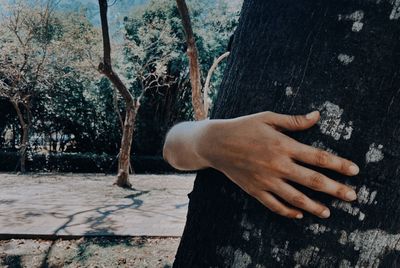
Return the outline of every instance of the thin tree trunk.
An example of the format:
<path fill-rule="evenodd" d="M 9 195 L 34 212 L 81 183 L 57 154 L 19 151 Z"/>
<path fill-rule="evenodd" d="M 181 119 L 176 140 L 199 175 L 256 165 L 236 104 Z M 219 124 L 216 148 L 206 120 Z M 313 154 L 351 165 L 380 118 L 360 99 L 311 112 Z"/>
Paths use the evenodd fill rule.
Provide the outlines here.
<path fill-rule="evenodd" d="M 350 203 L 340 201 L 330 196 L 295 185 L 312 198 L 321 201 L 331 208 L 331 218 L 321 219 L 308 214 L 301 220 L 286 219 L 271 212 L 216 170 L 206 169 L 198 172 L 193 191 L 189 194 L 190 200 L 187 221 L 175 261 L 174 267 L 400 267 L 400 115 L 400 15 L 398 1 L 304 0 L 245 0 L 224 77 L 211 118 L 230 118 L 268 110 L 280 113 L 301 114 L 317 109 L 321 111 L 321 121 L 308 131 L 287 134 L 301 142 L 332 151 L 357 163 L 362 171 L 354 179 L 321 169 L 317 169 L 331 178 L 354 186 L 358 194 L 358 200 Z"/>
<path fill-rule="evenodd" d="M 120 123 L 121 129 L 122 132 L 124 124 L 120 111 L 119 110 L 118 102 L 118 99 L 117 90 L 114 90 L 113 88 L 113 105 L 115 112 L 117 115 Z"/>
<path fill-rule="evenodd" d="M 202 88 L 201 81 L 201 77 L 200 66 L 198 56 L 198 52 L 191 24 L 188 8 L 186 4 L 185 0 L 176 0 L 178 9 L 181 16 L 183 26 L 185 34 L 187 46 L 187 53 L 189 61 L 190 75 L 190 80 L 192 88 L 192 103 L 195 115 L 195 120 L 201 120 L 206 118 L 206 112 L 205 114 L 204 106 L 201 89 Z"/>
<path fill-rule="evenodd" d="M 16 124 L 12 124 L 12 129 L 13 133 L 12 140 L 12 148 L 15 148 L 16 146 L 16 131 L 17 133 L 15 125 Z"/>
<path fill-rule="evenodd" d="M 21 172 L 24 173 L 26 172 L 26 153 L 29 143 L 28 144 L 29 134 L 29 128 L 26 124 L 22 129 L 22 137 L 20 153 L 20 164 Z"/>
<path fill-rule="evenodd" d="M 119 77 L 118 74 L 113 71 L 111 59 L 111 47 L 108 26 L 107 14 L 108 4 L 107 0 L 99 0 L 100 13 L 103 39 L 103 61 L 99 65 L 99 71 L 105 75 L 110 80 L 121 95 L 124 98 L 125 102 L 126 113 L 123 127 L 123 131 L 120 150 L 118 168 L 118 175 L 115 184 L 122 187 L 131 187 L 131 183 L 129 181 L 130 155 L 133 135 L 135 119 L 136 118 L 138 106 L 129 90 Z"/>
<path fill-rule="evenodd" d="M 120 152 L 119 157 L 119 170 L 116 183 L 118 185 L 123 185 L 131 188 L 131 184 L 129 182 L 130 155 L 132 142 L 134 126 L 136 115 L 135 110 L 129 107 L 126 111 L 123 133 Z"/>
<path fill-rule="evenodd" d="M 12 100 L 11 101 L 11 102 L 17 114 L 21 128 L 22 134 L 20 145 L 20 153 L 19 151 L 20 157 L 20 171 L 23 173 L 27 172 L 26 171 L 26 152 L 27 148 L 29 145 L 29 132 L 30 124 L 26 123 L 22 112 L 17 102 Z"/>

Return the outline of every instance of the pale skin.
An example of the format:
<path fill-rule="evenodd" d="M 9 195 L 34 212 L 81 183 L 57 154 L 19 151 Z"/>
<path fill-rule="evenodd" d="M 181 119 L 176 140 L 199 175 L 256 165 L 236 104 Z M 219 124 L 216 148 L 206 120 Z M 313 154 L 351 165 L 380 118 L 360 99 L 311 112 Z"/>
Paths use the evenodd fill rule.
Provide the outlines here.
<path fill-rule="evenodd" d="M 359 174 L 359 167 L 351 161 L 314 147 L 296 141 L 284 133 L 288 131 L 300 131 L 308 129 L 317 123 L 320 118 L 319 112 L 315 111 L 305 115 L 286 115 L 269 112 L 263 112 L 231 119 L 207 120 L 192 122 L 184 122 L 176 125 L 167 134 L 163 150 L 164 159 L 174 167 L 181 170 L 197 170 L 211 167 L 224 173 L 229 179 L 272 211 L 285 217 L 301 219 L 305 211 L 322 218 L 330 217 L 330 209 L 325 205 L 308 197 L 287 182 L 290 181 L 333 196 L 346 201 L 354 201 L 357 197 L 355 191 L 347 185 L 339 183 L 312 169 L 304 167 L 301 163 L 332 170 L 347 176 L 353 176 Z M 286 201 L 289 205 L 283 203 L 277 197 Z"/>

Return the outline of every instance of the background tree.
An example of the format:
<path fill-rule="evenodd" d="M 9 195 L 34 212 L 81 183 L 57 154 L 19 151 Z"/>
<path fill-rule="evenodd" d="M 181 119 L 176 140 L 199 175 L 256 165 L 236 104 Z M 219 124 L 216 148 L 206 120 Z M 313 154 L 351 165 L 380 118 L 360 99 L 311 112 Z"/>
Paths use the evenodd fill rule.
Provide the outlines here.
<path fill-rule="evenodd" d="M 181 20 L 175 1 L 165 0 L 163 1 L 150 1 L 148 5 L 126 17 L 125 24 L 126 33 L 129 39 L 134 38 L 139 39 L 147 36 L 138 33 L 138 25 L 148 24 L 154 21 L 161 21 L 172 29 L 171 35 L 176 36 L 177 42 L 165 42 L 161 44 L 166 51 L 172 51 L 174 56 L 166 65 L 167 74 L 173 82 L 167 87 L 160 87 L 155 90 L 150 90 L 145 94 L 142 107 L 138 113 L 137 128 L 134 140 L 135 153 L 147 155 L 156 155 L 161 157 L 162 146 L 166 132 L 173 125 L 181 121 L 191 120 L 195 117 L 191 99 L 191 91 L 188 58 L 186 54 L 187 47 Z M 226 51 L 228 41 L 232 34 L 237 22 L 237 11 L 239 6 L 225 1 L 189 1 L 193 28 L 198 50 L 201 73 L 206 74 L 215 59 Z M 217 87 L 221 81 L 224 64 L 222 61 L 221 67 L 215 70 L 211 78 L 206 105 L 214 99 Z M 150 55 L 153 51 L 145 51 Z"/>
<path fill-rule="evenodd" d="M 166 66 L 174 55 L 174 51 L 167 51 L 163 49 L 166 47 L 159 44 L 175 42 L 174 36 L 170 35 L 171 31 L 168 24 L 163 23 L 159 21 L 153 21 L 145 26 L 138 29 L 140 39 L 130 39 L 130 42 L 125 43 L 126 54 L 133 58 L 129 61 L 130 65 L 125 67 L 127 74 L 127 78 L 132 80 L 133 85 L 133 89 L 138 89 L 132 94 L 120 77 L 113 71 L 111 63 L 111 47 L 108 29 L 107 12 L 108 2 L 99 0 L 103 38 L 103 46 L 104 54 L 103 61 L 99 66 L 99 70 L 108 77 L 125 101 L 125 116 L 121 146 L 119 157 L 119 168 L 118 178 L 115 184 L 125 187 L 130 187 L 129 177 L 130 157 L 131 146 L 136 119 L 141 103 L 143 97 L 147 90 L 160 87 L 169 86 L 171 79 L 167 74 Z M 150 56 L 145 52 L 149 50 L 154 52 Z"/>
<path fill-rule="evenodd" d="M 331 218 L 322 219 L 306 214 L 301 221 L 284 218 L 270 211 L 235 185 L 221 173 L 211 169 L 199 171 L 191 195 L 187 222 L 175 262 L 175 267 L 395 267 L 399 265 L 400 213 L 398 204 L 400 196 L 399 187 L 400 145 L 399 133 L 400 115 L 400 80 L 398 69 L 400 54 L 399 37 L 400 31 L 398 5 L 388 1 L 373 2 L 369 1 L 257 1 L 249 0 L 244 3 L 239 24 L 232 46 L 232 51 L 218 97 L 212 113 L 212 118 L 231 118 L 267 110 L 288 114 L 304 114 L 316 108 L 321 111 L 321 119 L 319 124 L 304 132 L 288 134 L 298 141 L 328 150 L 352 160 L 360 166 L 361 171 L 357 177 L 352 179 L 323 169 L 317 170 L 338 181 L 353 185 L 358 194 L 358 200 L 352 203 L 343 202 L 329 196 L 295 185 L 312 198 L 328 205 L 331 210 Z"/>
<path fill-rule="evenodd" d="M 1 135 L 0 142 L 0 148 L 14 148 L 15 145 L 13 139 L 14 138 L 11 131 L 15 122 L 16 117 L 14 109 L 9 101 L 5 99 L 1 98 L 0 99 L 0 131 Z"/>
<path fill-rule="evenodd" d="M 218 64 L 225 58 L 229 56 L 229 52 L 226 52 L 217 58 L 213 64 L 209 69 L 204 87 L 202 89 L 201 73 L 201 69 L 199 61 L 199 55 L 193 30 L 188 7 L 185 0 L 176 0 L 177 5 L 182 21 L 182 25 L 185 33 L 185 37 L 187 45 L 187 53 L 189 61 L 190 75 L 190 79 L 192 90 L 192 103 L 196 120 L 204 119 L 207 117 L 209 105 L 208 104 L 208 90 L 211 77 Z"/>
<path fill-rule="evenodd" d="M 0 72 L 1 79 L 0 84 L 0 96 L 10 101 L 14 108 L 18 117 L 22 133 L 20 145 L 20 170 L 25 173 L 25 166 L 26 152 L 29 145 L 29 133 L 32 123 L 32 99 L 42 90 L 50 89 L 49 81 L 52 79 L 51 75 L 55 73 L 47 67 L 55 47 L 52 47 L 51 40 L 57 38 L 59 33 L 57 23 L 52 15 L 52 2 L 48 1 L 44 4 L 38 3 L 35 7 L 19 1 L 6 10 L 2 24 L 3 32 L 0 42 L 1 67 Z"/>
<path fill-rule="evenodd" d="M 119 76 L 113 70 L 111 59 L 111 45 L 108 27 L 108 21 L 107 14 L 108 4 L 107 0 L 99 0 L 100 14 L 102 27 L 103 45 L 103 60 L 99 65 L 99 71 L 109 78 L 113 85 L 117 89 L 124 99 L 126 112 L 123 128 L 121 144 L 119 156 L 118 172 L 116 184 L 122 187 L 131 187 L 129 180 L 130 156 L 133 134 L 135 118 L 140 105 L 140 100 L 142 95 L 135 99 Z"/>
<path fill-rule="evenodd" d="M 101 20 L 93 18 L 93 14 L 98 15 L 98 1 L 77 1 L 83 3 L 81 7 L 75 2 L 57 1 L 57 5 L 51 3 L 48 50 L 45 63 L 41 68 L 41 75 L 30 100 L 32 115 L 32 122 L 29 133 L 28 169 L 46 170 L 45 163 L 36 158 L 51 157 L 67 158 L 89 153 L 105 154 L 114 159 L 119 152 L 122 132 L 119 115 L 123 118 L 126 114 L 123 97 L 118 93 L 110 81 L 99 73 L 97 67 L 102 50 L 100 28 L 96 27 Z M 110 9 L 111 39 L 113 66 L 134 98 L 138 97 L 145 88 L 135 122 L 132 145 L 131 158 L 135 160 L 148 157 L 162 162 L 161 152 L 165 134 L 171 126 L 181 121 L 192 120 L 195 115 L 191 103 L 191 92 L 188 61 L 184 33 L 175 0 L 145 1 L 135 1 L 143 6 L 136 6 L 130 11 L 126 8 L 129 2 L 117 1 Z M 215 1 L 202 0 L 189 2 L 194 33 L 198 50 L 201 73 L 206 74 L 215 59 L 226 51 L 227 43 L 237 23 L 237 5 L 231 5 L 232 1 L 219 0 Z M 1 49 L 4 60 L 0 68 L 2 85 L 10 88 L 5 75 L 13 74 L 12 65 L 6 61 L 6 57 L 23 61 L 23 51 L 10 28 L 2 27 L 2 41 L 12 42 L 12 46 L 3 45 Z M 0 109 L 1 141 L 12 136 L 17 140 L 22 139 L 16 112 L 8 110 L 11 104 L 6 98 L 0 98 L 10 104 Z M 2 3 L 1 7 L 4 12 L 1 23 L 6 26 L 13 10 L 18 7 L 30 14 L 20 18 L 30 17 L 32 13 L 45 8 L 48 0 L 36 0 L 32 1 L 20 1 L 8 6 Z M 222 78 L 223 67 L 216 69 L 210 81 L 210 100 L 216 95 L 216 89 Z M 8 152 L 3 155 L 1 151 L 15 150 L 12 142 L 1 148 L 0 157 L 7 162 L 11 161 Z M 28 69 L 36 68 L 37 59 L 41 54 L 34 52 Z M 30 40 L 32 51 L 39 51 L 42 41 Z M 14 170 L 14 163 L 10 163 L 8 170 Z M 109 164 L 110 170 L 114 165 L 111 160 Z M 23 106 L 19 105 L 20 110 L 25 113 Z M 5 87 L 1 91 L 5 94 Z"/>
<path fill-rule="evenodd" d="M 182 19 L 182 23 L 185 34 L 187 46 L 187 53 L 189 60 L 190 76 L 190 80 L 192 88 L 192 102 L 196 121 L 197 120 L 205 119 L 206 116 L 205 113 L 203 100 L 201 92 L 201 78 L 199 62 L 198 55 L 198 50 L 196 44 L 192 27 L 188 8 L 184 0 L 177 0 L 177 5 Z"/>
<path fill-rule="evenodd" d="M 38 113 L 40 99 L 50 95 L 59 81 L 75 74 L 72 66 L 83 66 L 88 63 L 90 55 L 86 55 L 88 46 L 94 46 L 93 35 L 86 21 L 80 20 L 80 24 L 75 24 L 77 16 L 66 17 L 56 12 L 54 1 L 36 1 L 30 2 L 20 1 L 6 6 L 1 23 L 2 27 L 2 35 L 0 41 L 1 58 L 0 79 L 0 96 L 8 100 L 13 106 L 18 117 L 22 133 L 20 146 L 20 164 L 21 172 L 25 171 L 26 152 L 29 147 L 29 133 L 35 120 L 34 115 Z"/>

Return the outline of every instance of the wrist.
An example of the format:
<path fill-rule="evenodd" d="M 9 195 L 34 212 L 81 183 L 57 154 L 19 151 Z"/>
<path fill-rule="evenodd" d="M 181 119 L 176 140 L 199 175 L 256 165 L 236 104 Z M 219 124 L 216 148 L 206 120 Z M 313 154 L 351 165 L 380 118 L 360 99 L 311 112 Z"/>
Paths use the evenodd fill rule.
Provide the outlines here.
<path fill-rule="evenodd" d="M 196 137 L 194 141 L 194 151 L 197 157 L 199 162 L 204 169 L 209 167 L 217 169 L 217 165 L 216 163 L 219 158 L 219 154 L 220 150 L 219 141 L 221 140 L 221 136 L 225 133 L 224 129 L 226 124 L 228 120 L 210 119 L 205 120 L 197 122 L 200 124 Z"/>

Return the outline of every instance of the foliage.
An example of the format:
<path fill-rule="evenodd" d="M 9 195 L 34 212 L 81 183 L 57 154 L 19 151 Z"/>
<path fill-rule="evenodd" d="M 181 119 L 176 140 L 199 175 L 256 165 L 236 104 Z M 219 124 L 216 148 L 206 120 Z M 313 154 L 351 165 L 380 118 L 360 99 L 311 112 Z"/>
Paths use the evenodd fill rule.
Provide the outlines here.
<path fill-rule="evenodd" d="M 10 101 L 17 103 L 26 122 L 31 118 L 31 142 L 34 146 L 34 151 L 57 151 L 105 153 L 115 156 L 119 150 L 121 134 L 121 126 L 119 116 L 124 117 L 124 108 L 123 103 L 107 79 L 101 78 L 97 70 L 97 66 L 101 58 L 102 47 L 100 30 L 88 16 L 93 15 L 96 1 L 88 1 L 86 7 L 67 11 L 60 7 L 73 5 L 73 2 L 60 1 L 59 6 L 51 0 L 18 0 L 2 7 L 3 15 L 0 22 L 0 119 L 0 148 L 4 140 L 5 129 L 18 129 L 21 125 Z M 174 0 L 141 1 L 136 3 L 148 3 L 120 13 L 128 14 L 122 21 L 124 27 L 115 29 L 112 47 L 113 62 L 117 65 L 116 71 L 121 74 L 133 95 L 137 97 L 144 89 L 145 93 L 136 124 L 133 151 L 133 155 L 160 155 L 165 134 L 172 125 L 180 121 L 192 119 L 193 113 L 191 106 L 186 49 L 180 18 Z M 224 52 L 237 22 L 239 4 L 232 8 L 231 1 L 223 1 L 193 0 L 188 2 L 191 14 L 201 61 L 203 79 L 214 60 Z M 213 96 L 222 76 L 223 66 L 215 74 L 211 85 Z M 117 1 L 112 8 L 127 8 L 128 2 Z M 21 133 L 15 133 L 17 141 L 21 138 Z M 117 13 L 109 15 L 118 20 Z"/>
<path fill-rule="evenodd" d="M 113 91 L 107 79 L 102 79 L 95 83 L 91 82 L 87 77 L 80 78 L 78 72 L 73 76 L 69 76 L 59 81 L 55 86 L 55 90 L 46 94 L 43 98 L 48 100 L 47 102 L 43 101 L 41 108 L 43 112 L 42 121 L 36 122 L 37 133 L 62 133 L 65 137 L 65 142 L 73 141 L 73 146 L 64 149 L 70 151 L 93 152 L 103 152 L 113 154 L 118 152 L 120 136 L 120 126 L 113 105 Z"/>
<path fill-rule="evenodd" d="M 20 102 L 29 97 L 34 97 L 40 92 L 44 92 L 53 89 L 55 81 L 70 74 L 71 66 L 81 67 L 90 65 L 90 52 L 98 42 L 95 38 L 95 33 L 88 22 L 84 18 L 82 14 L 71 14 L 65 15 L 54 13 L 51 0 L 44 4 L 39 1 L 35 4 L 30 5 L 23 1 L 18 1 L 7 8 L 1 21 L 0 52 L 0 70 L 1 80 L 0 95 Z"/>
<path fill-rule="evenodd" d="M 168 87 L 159 86 L 150 90 L 146 96 L 145 103 L 139 116 L 138 125 L 137 142 L 136 146 L 139 147 L 139 153 L 161 153 L 163 138 L 167 130 L 174 124 L 180 121 L 193 119 L 193 110 L 191 104 L 191 95 L 188 64 L 186 53 L 186 44 L 179 14 L 174 0 L 163 0 L 161 1 L 150 1 L 148 5 L 134 12 L 124 19 L 125 25 L 125 46 L 126 60 L 133 65 L 146 59 L 162 58 L 158 65 L 170 82 Z M 204 80 L 208 70 L 215 59 L 226 51 L 227 45 L 238 19 L 238 13 L 231 10 L 229 3 L 221 0 L 213 2 L 212 1 L 189 1 L 197 45 L 199 50 L 200 61 Z M 213 91 L 211 95 L 215 95 L 215 91 L 222 77 L 222 66 L 215 74 L 211 84 Z M 138 85 L 133 82 L 131 87 L 135 89 Z M 133 73 L 134 68 L 130 68 L 127 73 Z"/>
<path fill-rule="evenodd" d="M 29 131 L 33 124 L 37 130 L 42 125 L 46 125 L 46 115 L 51 113 L 51 109 L 42 109 L 41 117 L 37 115 L 41 106 L 49 108 L 49 96 L 54 92 L 61 81 L 76 78 L 74 68 L 79 68 L 81 72 L 91 69 L 83 67 L 91 66 L 91 52 L 98 42 L 95 39 L 95 32 L 81 14 L 57 14 L 54 10 L 53 2 L 49 0 L 45 2 L 37 1 L 32 2 L 18 1 L 7 6 L 0 24 L 2 33 L 0 39 L 0 96 L 8 100 L 13 104 L 19 119 L 19 123 L 24 134 L 21 144 L 24 155 L 29 144 Z M 54 120 L 57 125 L 58 113 Z"/>
<path fill-rule="evenodd" d="M 116 155 L 88 153 L 64 153 L 52 153 L 48 154 L 36 153 L 32 153 L 28 159 L 27 164 L 27 170 L 31 172 L 67 172 L 90 173 L 113 173 L 116 169 L 117 164 Z M 132 157 L 131 162 L 135 172 L 142 173 L 156 173 L 177 172 L 159 156 L 140 156 L 138 157 Z M 1 170 L 11 172 L 16 171 L 16 165 L 18 158 L 18 154 L 15 152 L 0 151 L 0 164 Z"/>

